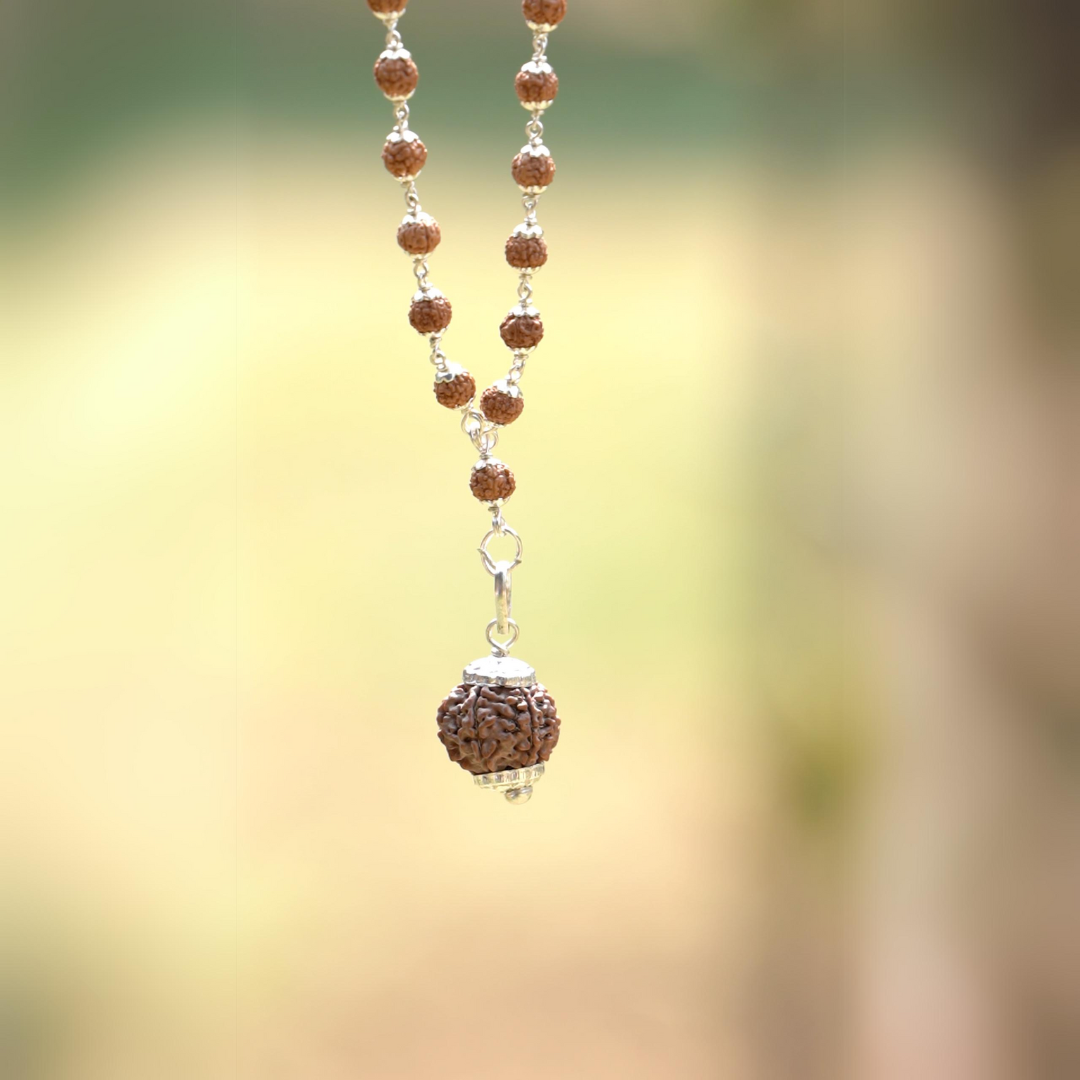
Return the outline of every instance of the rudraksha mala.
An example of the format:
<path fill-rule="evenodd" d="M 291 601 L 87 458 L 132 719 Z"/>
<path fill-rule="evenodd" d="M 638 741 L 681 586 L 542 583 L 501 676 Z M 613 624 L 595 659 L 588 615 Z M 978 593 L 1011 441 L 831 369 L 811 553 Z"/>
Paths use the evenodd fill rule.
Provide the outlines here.
<path fill-rule="evenodd" d="M 381 153 L 387 170 L 403 187 L 407 212 L 397 231 L 397 243 L 411 259 L 417 287 L 407 314 L 411 327 L 426 337 L 435 371 L 434 396 L 439 405 L 461 412 L 461 427 L 480 455 L 469 476 L 469 490 L 491 513 L 491 526 L 480 545 L 481 562 L 495 582 L 495 616 L 485 630 L 492 653 L 464 668 L 463 681 L 445 700 L 437 712 L 439 736 L 451 759 L 474 776 L 477 786 L 503 792 L 511 803 L 527 802 L 559 738 L 560 722 L 554 702 L 529 665 L 509 655 L 520 629 L 511 616 L 511 578 L 522 558 L 522 538 L 503 518 L 502 507 L 515 491 L 516 481 L 511 469 L 493 456 L 501 429 L 521 417 L 525 402 L 519 385 L 527 360 L 545 334 L 540 314 L 532 305 L 533 277 L 548 260 L 547 244 L 536 214 L 540 197 L 554 179 L 557 166 L 543 141 L 542 115 L 555 101 L 560 81 L 546 58 L 548 36 L 565 17 L 567 0 L 522 0 L 523 12 L 533 40 L 532 57 L 517 74 L 514 86 L 518 99 L 531 116 L 526 125 L 527 143 L 513 159 L 510 172 L 522 193 L 524 218 L 505 242 L 505 259 L 518 273 L 518 301 L 499 325 L 500 338 L 513 355 L 508 374 L 478 395 L 472 374 L 449 360 L 441 345 L 454 313 L 450 301 L 430 283 L 428 258 L 443 239 L 439 223 L 421 208 L 416 181 L 427 160 L 427 147 L 409 127 L 409 101 L 417 87 L 420 73 L 397 28 L 409 0 L 368 0 L 368 5 L 387 29 L 386 47 L 374 66 L 375 83 L 393 105 L 394 125 Z M 497 561 L 488 553 L 490 543 L 506 536 L 516 545 L 514 559 Z"/>

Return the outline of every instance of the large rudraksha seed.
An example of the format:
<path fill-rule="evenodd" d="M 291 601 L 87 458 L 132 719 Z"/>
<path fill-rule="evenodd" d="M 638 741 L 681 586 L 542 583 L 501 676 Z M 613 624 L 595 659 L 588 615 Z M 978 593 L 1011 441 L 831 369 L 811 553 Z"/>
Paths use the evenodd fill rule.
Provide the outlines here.
<path fill-rule="evenodd" d="M 444 700 L 437 713 L 439 737 L 452 761 L 474 775 L 493 773 L 526 768 L 548 760 L 558 741 L 560 722 L 554 701 L 543 685 L 535 683 L 530 686 L 460 685 Z"/>
<path fill-rule="evenodd" d="M 556 165 L 548 150 L 542 146 L 526 146 L 514 157 L 512 164 L 512 175 L 515 181 L 526 193 L 537 194 L 546 189 L 553 181 L 556 171 Z"/>
<path fill-rule="evenodd" d="M 459 408 L 469 403 L 476 394 L 476 384 L 474 378 L 466 371 L 460 369 L 456 371 L 448 369 L 446 378 L 437 376 L 434 386 L 434 394 L 439 404 L 450 409 Z"/>
<path fill-rule="evenodd" d="M 533 308 L 517 309 L 510 311 L 500 326 L 500 335 L 508 348 L 518 350 L 535 348 L 543 338 L 544 328 L 538 312 Z"/>
<path fill-rule="evenodd" d="M 559 80 L 551 66 L 544 61 L 533 60 L 525 64 L 518 73 L 515 79 L 515 89 L 521 103 L 529 110 L 545 110 L 555 99 L 558 92 Z"/>
<path fill-rule="evenodd" d="M 426 162 L 427 152 L 425 145 L 413 131 L 400 132 L 394 131 L 386 140 L 382 153 L 384 163 L 388 171 L 399 180 L 416 178 Z"/>
<path fill-rule="evenodd" d="M 397 243 L 409 255 L 424 255 L 431 254 L 441 242 L 441 229 L 437 221 L 427 213 L 419 212 L 414 215 L 409 215 L 404 218 L 397 231 Z"/>
<path fill-rule="evenodd" d="M 389 15 L 400 14 L 405 10 L 408 0 L 367 0 L 369 8 L 377 15 Z"/>
<path fill-rule="evenodd" d="M 507 241 L 505 247 L 505 257 L 510 266 L 520 269 L 538 269 L 546 263 L 548 257 L 547 246 L 541 230 L 538 226 L 518 226 Z"/>
<path fill-rule="evenodd" d="M 505 464 L 494 459 L 479 462 L 474 468 L 470 476 L 470 489 L 473 495 L 482 502 L 495 503 L 509 498 L 515 492 L 516 482 L 513 472 Z"/>
<path fill-rule="evenodd" d="M 565 16 L 567 8 L 567 0 L 523 0 L 522 8 L 525 19 L 531 28 L 547 31 L 552 29 L 560 23 Z"/>
<path fill-rule="evenodd" d="M 452 305 L 447 299 L 435 290 L 430 290 L 428 294 L 419 293 L 415 295 L 410 306 L 409 315 L 409 323 L 418 333 L 425 334 L 439 333 L 448 327 L 452 318 Z"/>
<path fill-rule="evenodd" d="M 395 102 L 406 101 L 414 92 L 418 84 L 419 70 L 406 49 L 388 49 L 381 54 L 374 67 L 374 78 L 379 88 L 388 99 Z"/>
<path fill-rule="evenodd" d="M 524 408 L 524 399 L 517 387 L 510 389 L 504 384 L 496 384 L 486 388 L 481 397 L 481 410 L 486 418 L 496 424 L 507 425 L 519 418 Z"/>

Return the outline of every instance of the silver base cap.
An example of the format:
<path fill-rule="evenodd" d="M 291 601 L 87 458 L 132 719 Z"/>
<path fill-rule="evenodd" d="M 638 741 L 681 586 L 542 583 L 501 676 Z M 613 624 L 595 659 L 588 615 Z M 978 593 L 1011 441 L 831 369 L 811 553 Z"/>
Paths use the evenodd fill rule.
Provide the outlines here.
<path fill-rule="evenodd" d="M 545 766 L 542 762 L 528 768 L 478 775 L 474 776 L 474 783 L 481 788 L 494 791 L 501 791 L 509 802 L 516 805 L 528 802 L 533 792 L 533 785 L 544 776 Z"/>

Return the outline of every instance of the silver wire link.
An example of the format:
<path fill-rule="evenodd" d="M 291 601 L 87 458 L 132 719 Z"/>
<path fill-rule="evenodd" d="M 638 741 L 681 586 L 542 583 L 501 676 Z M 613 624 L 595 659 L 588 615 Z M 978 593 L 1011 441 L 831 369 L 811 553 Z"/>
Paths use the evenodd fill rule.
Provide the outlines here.
<path fill-rule="evenodd" d="M 429 336 L 429 343 L 431 350 L 429 359 L 433 366 L 440 372 L 446 372 L 448 368 L 448 358 L 441 348 L 441 343 L 442 333 L 440 332 Z"/>
<path fill-rule="evenodd" d="M 549 38 L 548 32 L 539 31 L 534 33 L 533 38 L 533 60 L 537 62 L 542 62 L 546 60 L 546 49 Z"/>
<path fill-rule="evenodd" d="M 515 350 L 513 363 L 506 379 L 507 384 L 512 387 L 518 385 L 523 374 L 525 365 L 529 354 L 529 350 Z"/>
<path fill-rule="evenodd" d="M 487 626 L 485 631 L 487 640 L 491 647 L 495 656 L 502 657 L 508 656 L 512 648 L 516 643 L 520 635 L 520 628 L 514 619 L 507 619 L 510 636 L 509 640 L 503 643 L 496 641 L 493 636 L 497 626 L 497 620 L 493 619 Z"/>
<path fill-rule="evenodd" d="M 482 458 L 488 458 L 498 444 L 499 436 L 498 426 L 490 421 L 470 403 L 461 408 L 462 416 L 461 429 L 470 439 Z"/>
<path fill-rule="evenodd" d="M 413 272 L 417 282 L 419 290 L 424 293 L 429 292 L 432 287 L 428 281 L 429 268 L 426 256 L 415 256 L 413 259 Z"/>
<path fill-rule="evenodd" d="M 515 570 L 521 563 L 523 558 L 523 543 L 519 534 L 502 519 L 501 512 L 494 507 L 498 522 L 497 526 L 494 519 L 492 527 L 485 535 L 478 549 L 483 564 L 488 573 L 494 576 L 502 565 L 509 571 Z M 513 560 L 506 562 L 494 560 L 488 551 L 488 547 L 495 538 L 503 536 L 509 536 L 515 543 L 515 556 Z"/>

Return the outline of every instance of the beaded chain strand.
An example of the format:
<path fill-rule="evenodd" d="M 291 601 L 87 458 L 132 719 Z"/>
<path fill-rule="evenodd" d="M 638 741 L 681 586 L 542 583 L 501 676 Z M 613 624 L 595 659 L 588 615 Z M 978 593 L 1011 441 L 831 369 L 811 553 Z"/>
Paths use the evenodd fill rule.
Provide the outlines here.
<path fill-rule="evenodd" d="M 472 495 L 490 507 L 495 533 L 512 532 L 502 519 L 501 506 L 513 493 L 517 484 L 512 470 L 493 456 L 501 428 L 519 419 L 525 407 L 520 384 L 527 360 L 545 334 L 540 314 L 532 305 L 534 275 L 548 260 L 547 244 L 536 214 L 539 200 L 555 177 L 556 165 L 543 140 L 542 114 L 555 102 L 559 81 L 546 56 L 549 35 L 565 17 L 567 0 L 523 0 L 523 12 L 533 37 L 533 55 L 514 78 L 517 97 L 530 116 L 526 126 L 527 142 L 511 162 L 511 174 L 521 190 L 524 217 L 505 243 L 505 261 L 518 272 L 517 304 L 507 313 L 498 330 L 513 357 L 507 376 L 484 390 L 477 404 L 477 384 L 471 373 L 448 359 L 442 341 L 454 315 L 450 300 L 430 281 L 429 258 L 442 240 L 440 225 L 421 206 L 416 181 L 427 160 L 427 147 L 409 125 L 409 103 L 418 85 L 419 71 L 397 28 L 409 0 L 368 0 L 369 7 L 387 28 L 386 47 L 373 67 L 376 84 L 393 105 L 394 124 L 381 153 L 386 168 L 403 187 L 407 212 L 397 230 L 398 245 L 411 257 L 417 286 L 410 305 L 408 322 L 428 341 L 431 362 L 436 369 L 434 394 L 439 405 L 462 412 L 461 426 L 480 454 L 469 480 Z"/>

